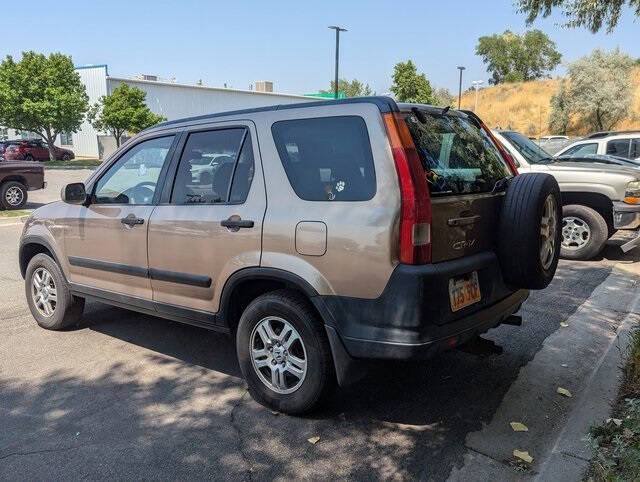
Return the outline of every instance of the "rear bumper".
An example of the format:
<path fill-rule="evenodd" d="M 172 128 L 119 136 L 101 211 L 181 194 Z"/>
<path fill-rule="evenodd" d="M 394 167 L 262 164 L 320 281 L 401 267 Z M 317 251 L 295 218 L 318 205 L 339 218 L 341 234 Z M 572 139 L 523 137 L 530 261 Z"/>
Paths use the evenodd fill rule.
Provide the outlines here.
<path fill-rule="evenodd" d="M 640 205 L 627 204 L 623 202 L 614 202 L 613 207 L 614 229 L 636 229 L 640 227 Z"/>
<path fill-rule="evenodd" d="M 455 260 L 431 265 L 417 266 L 400 265 L 396 267 L 382 295 L 375 299 L 363 299 L 334 296 L 318 296 L 315 300 L 316 306 L 324 316 L 326 325 L 340 340 L 349 357 L 366 359 L 423 359 L 459 344 L 499 324 L 518 309 L 528 296 L 528 290 L 516 290 L 504 284 L 496 255 L 492 252 L 485 252 Z M 451 312 L 448 289 L 449 279 L 473 271 L 478 271 L 482 301 L 455 313 Z"/>

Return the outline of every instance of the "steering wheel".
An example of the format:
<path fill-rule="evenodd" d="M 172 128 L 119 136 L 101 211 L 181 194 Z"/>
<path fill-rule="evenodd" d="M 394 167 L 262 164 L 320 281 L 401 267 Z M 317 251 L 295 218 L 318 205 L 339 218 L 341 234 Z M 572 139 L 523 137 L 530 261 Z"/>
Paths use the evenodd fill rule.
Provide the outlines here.
<path fill-rule="evenodd" d="M 129 197 L 131 201 L 131 204 L 149 204 L 151 201 L 155 192 L 156 184 L 155 182 L 147 181 L 143 181 L 126 191 L 126 193 Z"/>

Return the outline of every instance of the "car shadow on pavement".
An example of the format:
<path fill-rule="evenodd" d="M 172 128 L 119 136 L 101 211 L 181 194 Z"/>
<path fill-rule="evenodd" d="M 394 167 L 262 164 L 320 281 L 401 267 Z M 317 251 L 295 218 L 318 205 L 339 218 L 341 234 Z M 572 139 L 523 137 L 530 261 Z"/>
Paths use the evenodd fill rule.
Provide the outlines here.
<path fill-rule="evenodd" d="M 47 203 L 27 201 L 23 209 L 35 210 L 47 204 Z"/>
<path fill-rule="evenodd" d="M 523 327 L 502 326 L 485 335 L 505 349 L 502 354 L 483 358 L 459 351 L 450 351 L 429 361 L 408 363 L 371 363 L 369 375 L 356 384 L 337 391 L 322 410 L 301 418 L 276 414 L 252 401 L 247 392 L 236 362 L 234 345 L 228 336 L 95 303 L 88 303 L 84 323 L 78 330 L 55 335 L 71 337 L 88 329 L 108 336 L 103 343 L 117 346 L 118 361 L 74 368 L 67 371 L 53 370 L 39 380 L 0 377 L 0 478 L 69 478 L 188 478 L 320 479 L 351 478 L 364 480 L 422 478 L 443 480 L 454 466 L 461 466 L 466 435 L 488 423 L 522 366 L 532 359 L 545 340 L 591 293 L 608 276 L 610 269 L 584 264 L 562 263 L 550 288 L 533 294 L 522 310 Z M 320 440 L 315 446 L 306 439 L 318 436 Z"/>

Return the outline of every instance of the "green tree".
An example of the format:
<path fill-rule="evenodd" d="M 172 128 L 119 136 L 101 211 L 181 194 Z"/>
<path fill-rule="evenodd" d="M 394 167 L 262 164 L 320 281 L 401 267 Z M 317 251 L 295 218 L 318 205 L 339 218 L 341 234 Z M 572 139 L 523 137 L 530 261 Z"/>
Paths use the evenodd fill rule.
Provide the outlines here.
<path fill-rule="evenodd" d="M 482 57 L 483 61 L 487 66 L 487 71 L 493 75 L 488 83 L 495 84 L 506 82 L 528 81 L 548 76 L 548 72 L 558 66 L 561 60 L 561 54 L 557 51 L 555 43 L 545 34 L 539 30 L 526 31 L 522 36 L 507 30 L 503 33 L 480 37 L 476 49 L 476 54 Z"/>
<path fill-rule="evenodd" d="M 375 94 L 368 84 L 364 84 L 360 81 L 358 79 L 354 79 L 350 81 L 346 79 L 339 79 L 338 84 L 338 92 L 344 92 L 345 97 L 360 97 L 365 96 L 376 95 Z M 335 80 L 330 82 L 330 90 L 321 90 L 322 93 L 334 93 Z"/>
<path fill-rule="evenodd" d="M 55 152 L 54 145 L 56 137 L 63 132 L 76 132 L 80 126 L 88 109 L 88 98 L 86 90 L 74 68 L 71 58 L 60 53 L 54 53 L 47 56 L 30 51 L 22 53 L 22 58 L 18 63 L 9 55 L 0 64 L 0 124 L 14 129 L 29 131 L 40 135 L 47 143 L 51 160 L 55 160 Z"/>
<path fill-rule="evenodd" d="M 117 146 L 120 146 L 121 138 L 126 132 L 136 133 L 165 120 L 165 117 L 154 114 L 145 104 L 146 93 L 137 87 L 130 87 L 126 84 L 120 84 L 110 95 L 101 97 L 98 102 L 90 107 L 88 116 L 93 127 L 98 130 L 108 132 L 115 137 Z"/>
<path fill-rule="evenodd" d="M 406 102 L 434 104 L 436 101 L 432 88 L 424 73 L 418 74 L 415 64 L 410 59 L 406 62 L 400 62 L 395 65 L 392 78 L 393 82 L 391 89 L 397 99 L 402 102 Z"/>
<path fill-rule="evenodd" d="M 560 84 L 557 92 L 552 97 L 550 101 L 551 111 L 549 118 L 549 128 L 553 134 L 566 135 L 568 126 L 570 121 L 571 109 L 571 99 L 566 85 L 566 81 L 563 80 Z"/>
<path fill-rule="evenodd" d="M 591 54 L 569 64 L 568 68 L 569 76 L 569 89 L 568 96 L 571 113 L 576 113 L 584 124 L 590 128 L 599 131 L 612 129 L 616 124 L 628 116 L 632 103 L 632 93 L 630 77 L 633 66 L 633 59 L 618 49 L 608 52 L 597 49 Z"/>
<path fill-rule="evenodd" d="M 562 9 L 562 14 L 567 18 L 566 27 L 581 27 L 585 26 L 594 33 L 600 30 L 604 23 L 609 34 L 615 28 L 618 22 L 623 8 L 628 4 L 629 8 L 634 10 L 635 16 L 640 16 L 640 0 L 516 0 L 515 4 L 519 12 L 527 14 L 527 23 L 532 24 L 539 16 L 548 17 L 552 12 L 554 8 L 558 7 Z"/>

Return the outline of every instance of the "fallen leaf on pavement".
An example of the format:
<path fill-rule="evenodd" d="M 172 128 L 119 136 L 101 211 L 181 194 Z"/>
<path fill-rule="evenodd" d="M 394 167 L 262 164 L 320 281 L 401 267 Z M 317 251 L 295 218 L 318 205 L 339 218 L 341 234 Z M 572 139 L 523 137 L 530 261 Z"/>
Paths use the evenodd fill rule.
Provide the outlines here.
<path fill-rule="evenodd" d="M 314 445 L 320 440 L 320 437 L 319 436 L 315 436 L 308 439 L 307 439 L 309 443 L 310 443 Z"/>
<path fill-rule="evenodd" d="M 564 322 L 560 322 L 560 326 L 563 327 L 568 327 L 569 325 L 568 323 Z"/>
<path fill-rule="evenodd" d="M 612 418 L 608 418 L 607 420 L 606 418 L 606 423 L 610 423 L 613 422 L 616 426 L 620 426 L 622 424 L 622 420 L 620 419 Z"/>
<path fill-rule="evenodd" d="M 513 451 L 513 455 L 518 458 L 528 463 L 532 463 L 533 459 L 534 458 L 529 455 L 528 451 L 521 451 L 517 449 Z"/>
<path fill-rule="evenodd" d="M 566 397 L 572 397 L 572 395 L 570 391 L 564 388 L 560 387 L 557 388 L 557 393 Z"/>
<path fill-rule="evenodd" d="M 563 364 L 560 366 L 564 367 L 568 367 L 568 365 L 567 364 Z"/>
<path fill-rule="evenodd" d="M 526 432 L 528 431 L 528 427 L 525 425 L 519 422 L 510 422 L 511 428 L 516 432 Z"/>
<path fill-rule="evenodd" d="M 280 414 L 280 412 L 273 410 L 271 412 L 272 415 L 276 416 Z"/>

